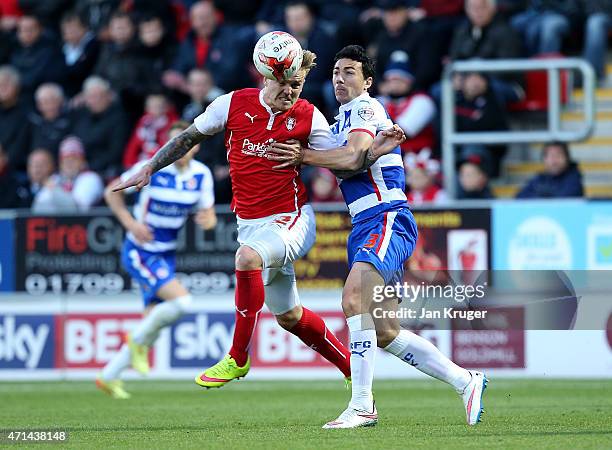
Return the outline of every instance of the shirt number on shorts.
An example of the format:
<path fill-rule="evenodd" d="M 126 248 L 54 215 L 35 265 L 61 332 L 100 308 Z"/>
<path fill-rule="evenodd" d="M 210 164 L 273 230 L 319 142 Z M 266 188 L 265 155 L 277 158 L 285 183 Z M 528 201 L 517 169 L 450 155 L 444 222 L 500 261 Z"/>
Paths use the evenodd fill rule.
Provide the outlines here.
<path fill-rule="evenodd" d="M 367 242 L 365 243 L 363 247 L 366 248 L 373 248 L 376 244 L 380 236 L 380 234 L 376 233 L 372 233 L 374 234 L 371 234 Z"/>
<path fill-rule="evenodd" d="M 274 220 L 274 223 L 276 223 L 280 225 L 285 225 L 289 224 L 290 221 L 291 223 L 292 217 L 290 216 L 281 216 Z"/>

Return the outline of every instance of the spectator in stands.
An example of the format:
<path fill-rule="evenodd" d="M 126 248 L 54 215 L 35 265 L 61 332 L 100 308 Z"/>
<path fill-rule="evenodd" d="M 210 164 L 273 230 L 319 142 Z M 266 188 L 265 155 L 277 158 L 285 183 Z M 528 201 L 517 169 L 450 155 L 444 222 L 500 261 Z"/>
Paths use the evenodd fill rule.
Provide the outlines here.
<path fill-rule="evenodd" d="M 105 178 L 113 178 L 120 173 L 121 164 L 123 153 L 127 140 L 129 132 L 125 114 L 119 102 L 115 98 L 109 83 L 105 80 L 96 76 L 91 76 L 85 81 L 83 89 L 85 106 L 75 111 L 72 133 L 81 139 L 84 145 L 90 169 L 95 171 Z"/>
<path fill-rule="evenodd" d="M 466 0 L 465 8 L 468 19 L 464 24 L 457 29 L 454 35 L 449 52 L 450 60 L 455 61 L 474 59 L 482 59 L 486 60 L 516 58 L 521 57 L 521 49 L 520 40 L 517 34 L 508 24 L 503 17 L 497 14 L 495 0 Z M 520 85 L 520 78 L 515 75 L 497 76 L 489 78 L 493 89 L 503 103 L 519 101 L 525 95 Z"/>
<path fill-rule="evenodd" d="M 8 158 L 11 166 L 14 170 L 24 171 L 28 146 L 27 108 L 24 101 L 20 100 L 20 76 L 18 72 L 10 66 L 0 66 L 0 145 L 3 146 L 5 154 Z"/>
<path fill-rule="evenodd" d="M 314 202 L 340 202 L 344 200 L 336 178 L 328 169 L 318 167 L 314 167 L 312 171 L 310 184 L 311 188 L 311 200 Z"/>
<path fill-rule="evenodd" d="M 25 193 L 23 185 L 19 180 L 15 173 L 11 168 L 8 155 L 4 150 L 2 145 L 0 143 L 0 209 L 7 208 L 18 208 L 26 205 L 26 200 L 22 197 Z"/>
<path fill-rule="evenodd" d="M 145 104 L 145 112 L 138 122 L 127 145 L 123 158 L 123 167 L 127 169 L 142 160 L 151 158 L 156 151 L 168 140 L 168 132 L 171 126 L 178 118 L 174 109 L 164 94 L 160 93 L 152 93 L 147 96 Z"/>
<path fill-rule="evenodd" d="M 582 197 L 584 193 L 583 189 L 582 176 L 576 164 L 571 158 L 567 144 L 562 142 L 550 142 L 545 144 L 542 151 L 544 167 L 544 171 L 531 179 L 521 191 L 517 194 L 517 198 L 549 198 Z"/>
<path fill-rule="evenodd" d="M 215 181 L 215 199 L 218 204 L 231 202 L 231 182 L 229 176 L 229 168 L 226 157 L 226 153 L 223 133 L 219 133 L 210 138 L 203 145 L 204 149 L 196 154 L 195 158 L 206 165 L 211 168 Z M 188 82 L 188 89 L 191 102 L 182 110 L 182 119 L 190 123 L 199 115 L 203 112 L 208 105 L 216 98 L 224 93 L 220 88 L 214 85 L 214 81 L 210 72 L 204 69 L 196 68 L 189 71 Z"/>
<path fill-rule="evenodd" d="M 61 31 L 63 42 L 62 48 L 65 65 L 63 79 L 63 87 L 68 97 L 72 97 L 79 92 L 85 79 L 92 73 L 98 58 L 100 47 L 99 42 L 92 31 L 88 29 L 86 25 L 78 14 L 74 12 L 69 12 L 62 17 L 61 26 Z"/>
<path fill-rule="evenodd" d="M 612 0 L 585 0 L 585 13 L 587 17 L 585 29 L 584 56 L 593 66 L 600 81 L 604 81 L 606 74 L 605 66 L 608 37 L 608 32 L 612 26 Z"/>
<path fill-rule="evenodd" d="M 330 78 L 333 67 L 333 58 L 338 49 L 333 35 L 320 25 L 317 21 L 310 2 L 304 0 L 292 0 L 285 5 L 285 22 L 287 31 L 299 41 L 302 47 L 314 52 L 317 56 L 316 67 L 308 74 L 308 83 L 304 84 L 302 97 L 310 101 L 322 109 L 327 109 L 331 114 L 337 107 L 337 102 L 335 98 Z"/>
<path fill-rule="evenodd" d="M 224 0 L 215 2 L 215 6 L 223 16 L 224 19 L 224 23 L 241 26 L 252 26 L 254 17 L 256 16 L 262 2 L 261 0 Z M 275 7 L 278 8 L 282 2 L 275 0 Z"/>
<path fill-rule="evenodd" d="M 494 198 L 489 186 L 489 178 L 486 157 L 475 154 L 473 154 L 461 160 L 458 167 L 459 187 L 457 195 L 457 199 L 489 199 Z"/>
<path fill-rule="evenodd" d="M 412 72 L 407 54 L 403 52 L 397 52 L 393 55 L 393 59 L 384 72 L 383 82 L 379 85 L 379 90 L 382 95 L 379 99 L 386 109 L 391 119 L 403 129 L 407 138 L 401 146 L 402 152 L 418 152 L 423 148 L 433 149 L 435 145 L 435 136 L 432 124 L 436 111 L 434 102 L 426 93 L 413 89 L 414 83 L 414 76 Z"/>
<path fill-rule="evenodd" d="M 161 19 L 164 31 L 170 36 L 174 36 L 177 29 L 177 21 L 175 5 L 184 3 L 184 0 L 131 0 L 124 1 L 120 8 L 122 10 L 129 13 L 133 17 L 136 22 L 140 23 L 144 20 L 153 17 Z M 182 9 L 183 5 L 178 6 Z"/>
<path fill-rule="evenodd" d="M 53 175 L 35 197 L 32 207 L 34 213 L 50 213 L 80 211 L 86 211 L 100 202 L 104 189 L 102 178 L 94 172 L 88 170 L 83 143 L 76 136 L 70 136 L 61 141 L 59 153 L 59 172 Z"/>
<path fill-rule="evenodd" d="M 144 59 L 147 74 L 150 81 L 151 88 L 158 90 L 162 87 L 161 80 L 163 73 L 170 67 L 174 60 L 177 48 L 176 43 L 172 37 L 166 30 L 163 22 L 159 16 L 144 16 L 139 23 L 138 28 L 138 34 L 140 46 L 139 52 Z"/>
<path fill-rule="evenodd" d="M 4 0 L 0 2 L 0 29 L 6 32 L 12 32 L 16 29 L 19 18 L 23 15 L 22 11 L 19 7 L 19 0 Z"/>
<path fill-rule="evenodd" d="M 410 22 L 409 11 L 405 2 L 401 0 L 380 0 L 379 3 L 383 10 L 382 19 L 382 24 L 378 20 L 369 21 L 366 25 L 374 29 L 370 32 L 373 37 L 370 41 L 369 50 L 374 51 L 377 61 L 377 79 L 381 79 L 385 69 L 391 60 L 391 55 L 398 50 L 403 51 L 409 55 L 410 61 L 414 76 L 414 88 L 419 90 L 428 89 L 433 82 L 439 79 L 441 55 L 441 42 L 434 36 L 426 34 L 426 29 L 423 24 Z"/>
<path fill-rule="evenodd" d="M 512 26 L 521 33 L 528 56 L 546 53 L 560 53 L 562 46 L 562 39 L 569 34 L 572 26 L 580 16 L 579 0 L 529 0 L 527 10 L 514 16 L 511 21 Z"/>
<path fill-rule="evenodd" d="M 63 92 L 60 86 L 54 83 L 44 83 L 36 90 L 35 97 L 36 105 L 38 112 L 32 112 L 28 115 L 30 130 L 30 145 L 28 150 L 39 148 L 44 148 L 50 151 L 54 157 L 57 157 L 60 142 L 68 135 L 71 127 L 70 117 L 64 107 L 65 100 Z"/>
<path fill-rule="evenodd" d="M 192 68 L 205 68 L 211 72 L 217 84 L 226 92 L 249 85 L 249 78 L 244 76 L 251 53 L 252 47 L 237 29 L 219 26 L 215 9 L 211 1 L 199 1 L 193 5 L 190 11 L 191 30 L 180 46 L 172 69 L 164 73 L 163 80 L 165 87 L 187 93 L 187 85 L 185 77 Z"/>
<path fill-rule="evenodd" d="M 42 1 L 38 0 L 18 0 L 19 7 L 25 15 L 35 16 L 40 20 L 42 25 L 47 29 L 57 32 L 62 14 L 66 9 L 70 8 L 73 1 L 71 0 L 46 0 Z"/>
<path fill-rule="evenodd" d="M 115 12 L 111 18 L 109 25 L 110 41 L 103 45 L 96 65 L 94 69 L 94 73 L 109 81 L 112 87 L 119 95 L 124 109 L 130 114 L 130 118 L 135 121 L 140 113 L 147 90 L 150 86 L 148 73 L 143 58 L 139 53 L 137 43 L 135 39 L 135 27 L 131 18 L 127 13 Z"/>
<path fill-rule="evenodd" d="M 12 52 L 10 63 L 19 71 L 21 78 L 21 94 L 31 98 L 39 85 L 47 81 L 58 81 L 61 77 L 63 66 L 60 48 L 57 42 L 43 34 L 43 29 L 37 17 L 24 15 L 19 19 L 16 45 Z"/>
<path fill-rule="evenodd" d="M 25 199 L 24 206 L 29 207 L 32 205 L 34 198 L 47 182 L 54 172 L 55 168 L 55 160 L 51 152 L 43 148 L 38 148 L 29 153 L 27 164 L 27 170 L 28 182 L 26 186 L 24 186 L 25 195 L 22 196 Z"/>
<path fill-rule="evenodd" d="M 500 105 L 498 99 L 492 89 L 488 78 L 478 73 L 468 73 L 455 78 L 455 105 L 456 129 L 460 132 L 495 131 L 508 130 L 507 116 L 505 110 Z M 464 144 L 460 150 L 462 158 L 475 154 L 492 161 L 488 175 L 495 177 L 499 175 L 500 162 L 506 151 L 506 147 L 481 144 Z"/>
<path fill-rule="evenodd" d="M 436 35 L 441 44 L 441 54 L 446 55 L 455 29 L 459 26 L 463 18 L 464 6 L 464 0 L 447 0 L 443 1 L 435 0 L 421 0 L 411 2 L 413 6 L 409 7 L 409 19 L 416 22 L 423 21 L 428 35 Z"/>
<path fill-rule="evenodd" d="M 0 27 L 0 66 L 4 65 L 9 63 L 10 59 L 11 52 L 14 46 L 12 34 L 8 31 L 2 30 Z"/>
<path fill-rule="evenodd" d="M 75 8 L 80 17 L 84 18 L 88 28 L 98 35 L 99 38 L 104 39 L 108 38 L 108 29 L 107 29 L 111 16 L 120 6 L 121 0 L 76 0 Z"/>
<path fill-rule="evenodd" d="M 214 81 L 209 71 L 203 69 L 195 68 L 190 71 L 187 79 L 188 83 L 188 90 L 190 97 L 190 103 L 185 106 L 182 113 L 182 119 L 190 123 L 199 115 L 204 112 L 207 106 L 216 98 L 224 93 L 221 89 L 214 85 Z"/>
<path fill-rule="evenodd" d="M 447 202 L 447 196 L 443 189 L 437 184 L 436 179 L 440 173 L 440 162 L 430 157 L 431 153 L 427 148 L 418 153 L 409 153 L 404 156 L 404 166 L 406 171 L 407 191 L 407 197 L 410 205 L 420 205 L 428 203 L 437 204 L 441 204 Z"/>

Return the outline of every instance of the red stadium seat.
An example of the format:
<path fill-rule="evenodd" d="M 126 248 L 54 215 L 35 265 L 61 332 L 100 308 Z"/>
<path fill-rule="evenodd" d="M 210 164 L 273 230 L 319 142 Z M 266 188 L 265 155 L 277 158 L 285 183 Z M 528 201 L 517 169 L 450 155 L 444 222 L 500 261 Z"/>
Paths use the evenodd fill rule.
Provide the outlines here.
<path fill-rule="evenodd" d="M 525 100 L 518 102 L 509 105 L 509 110 L 515 112 L 539 112 L 548 110 L 548 76 L 546 71 L 529 71 L 525 73 Z M 560 73 L 560 96 L 561 104 L 564 105 L 568 103 L 568 92 L 569 74 L 567 70 L 562 70 Z M 543 54 L 534 58 L 540 59 L 559 58 L 564 56 L 560 54 Z"/>

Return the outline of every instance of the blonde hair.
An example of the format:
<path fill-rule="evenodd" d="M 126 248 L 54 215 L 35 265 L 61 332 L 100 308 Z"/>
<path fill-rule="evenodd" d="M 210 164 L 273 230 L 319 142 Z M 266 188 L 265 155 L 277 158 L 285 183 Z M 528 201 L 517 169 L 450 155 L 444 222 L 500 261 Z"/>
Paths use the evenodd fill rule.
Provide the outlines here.
<path fill-rule="evenodd" d="M 315 61 L 317 57 L 315 53 L 311 51 L 307 50 L 303 50 L 303 58 L 302 63 L 300 69 L 304 69 L 306 72 L 306 76 L 312 68 L 316 67 L 316 63 Z"/>

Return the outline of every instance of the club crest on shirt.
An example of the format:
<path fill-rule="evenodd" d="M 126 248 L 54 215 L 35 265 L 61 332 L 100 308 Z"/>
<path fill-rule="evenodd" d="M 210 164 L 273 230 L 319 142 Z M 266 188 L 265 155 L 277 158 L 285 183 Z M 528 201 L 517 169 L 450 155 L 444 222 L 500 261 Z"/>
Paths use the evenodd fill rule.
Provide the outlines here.
<path fill-rule="evenodd" d="M 163 267 L 161 267 L 156 270 L 157 279 L 158 278 L 162 279 L 169 276 L 169 272 L 167 268 Z"/>
<path fill-rule="evenodd" d="M 364 120 L 365 121 L 369 121 L 373 119 L 374 115 L 375 114 L 373 109 L 368 105 L 362 107 L 360 107 L 357 112 L 360 118 Z"/>
<path fill-rule="evenodd" d="M 185 182 L 185 188 L 189 190 L 195 190 L 197 187 L 197 182 L 196 178 L 192 178 Z"/>
<path fill-rule="evenodd" d="M 288 117 L 286 121 L 286 126 L 287 130 L 291 131 L 295 127 L 296 123 L 296 119 L 293 117 Z"/>

